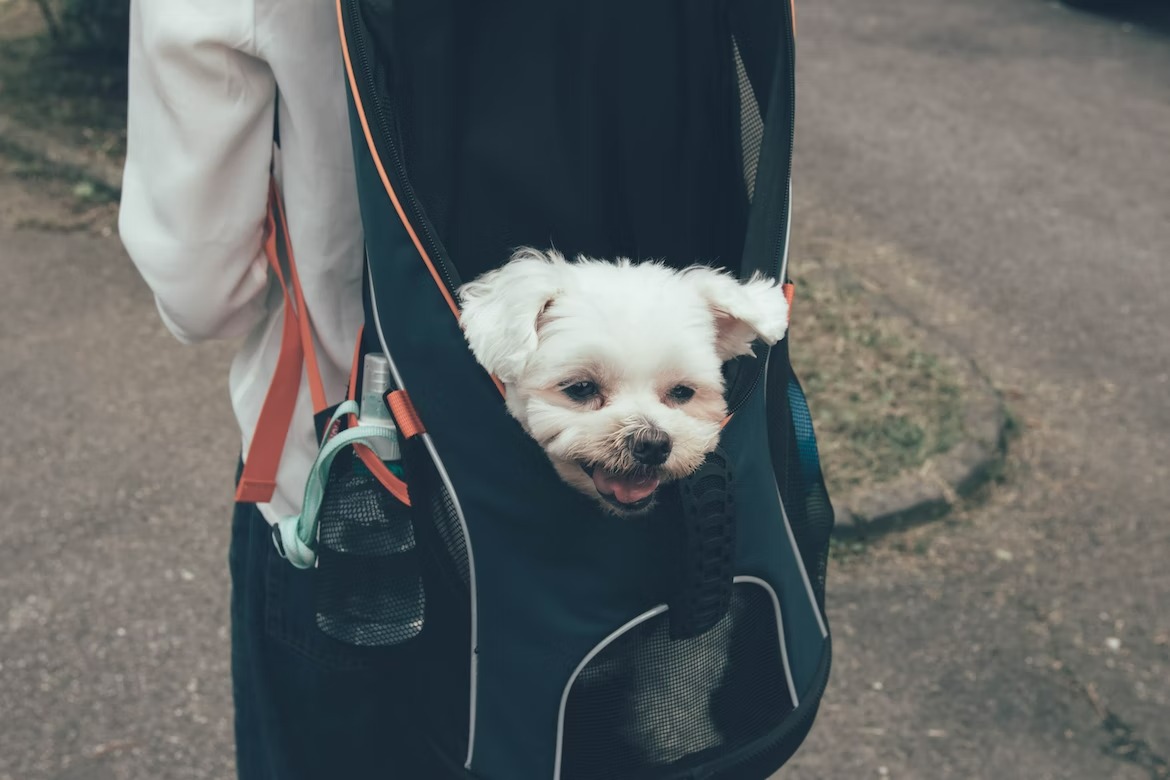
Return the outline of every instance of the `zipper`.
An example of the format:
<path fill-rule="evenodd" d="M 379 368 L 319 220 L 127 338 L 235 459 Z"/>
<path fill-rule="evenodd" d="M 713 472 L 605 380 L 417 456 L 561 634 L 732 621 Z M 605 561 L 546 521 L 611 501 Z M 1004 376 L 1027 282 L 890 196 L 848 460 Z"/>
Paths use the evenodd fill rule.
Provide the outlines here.
<path fill-rule="evenodd" d="M 791 168 L 794 151 L 795 123 L 795 66 L 789 68 L 788 111 L 789 128 L 788 171 L 788 184 L 785 188 L 781 202 L 782 208 L 780 212 L 787 222 L 790 218 Z M 742 408 L 755 391 L 765 371 L 768 360 L 756 360 L 756 367 L 747 389 L 729 410 L 728 415 L 733 415 Z M 778 233 L 773 248 L 773 256 L 770 268 L 771 276 L 775 277 L 781 270 L 780 266 L 785 250 L 785 243 L 788 237 L 788 231 L 786 227 Z M 791 1 L 785 4 L 784 22 L 785 32 L 790 60 L 794 58 L 795 47 Z M 781 279 L 782 284 L 788 280 Z"/>
<path fill-rule="evenodd" d="M 378 93 L 374 69 L 371 64 L 367 51 L 366 35 L 359 19 L 358 0 L 347 0 L 347 29 L 367 91 L 361 96 L 363 105 L 372 107 L 376 121 L 377 137 L 372 139 L 375 145 L 383 145 L 397 175 L 397 184 L 401 199 L 409 208 L 415 230 L 421 237 L 432 262 L 439 271 L 453 300 L 458 301 L 456 279 L 449 267 L 411 186 L 402 154 L 396 143 L 392 125 Z"/>

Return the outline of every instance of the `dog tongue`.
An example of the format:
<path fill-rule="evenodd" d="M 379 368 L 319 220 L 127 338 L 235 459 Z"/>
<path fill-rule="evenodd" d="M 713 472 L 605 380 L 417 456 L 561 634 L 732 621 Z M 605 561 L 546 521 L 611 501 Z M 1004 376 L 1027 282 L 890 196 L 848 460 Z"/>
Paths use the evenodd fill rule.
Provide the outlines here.
<path fill-rule="evenodd" d="M 596 468 L 592 476 L 596 487 L 601 494 L 613 496 L 617 501 L 623 504 L 633 504 L 644 499 L 652 494 L 659 485 L 659 477 L 652 475 L 638 476 L 622 475 Z"/>

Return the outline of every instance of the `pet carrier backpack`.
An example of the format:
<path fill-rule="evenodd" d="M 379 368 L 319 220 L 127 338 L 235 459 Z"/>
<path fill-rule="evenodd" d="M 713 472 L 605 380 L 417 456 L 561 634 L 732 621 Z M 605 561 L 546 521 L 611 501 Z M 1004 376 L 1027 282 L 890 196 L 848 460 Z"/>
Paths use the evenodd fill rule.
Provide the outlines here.
<path fill-rule="evenodd" d="M 345 584 L 325 599 L 357 620 L 335 622 L 321 606 L 321 628 L 354 644 L 387 644 L 399 649 L 403 696 L 418 726 L 408 745 L 425 756 L 425 767 L 395 772 L 397 735 L 387 734 L 387 776 L 497 780 L 766 778 L 790 757 L 808 732 L 828 679 L 831 646 L 823 606 L 828 543 L 833 521 L 805 399 L 789 363 L 787 340 L 726 365 L 729 414 L 717 449 L 694 475 L 664 487 L 658 506 L 646 517 L 615 517 L 559 479 L 544 452 L 507 413 L 498 383 L 474 361 L 459 327 L 458 286 L 505 262 L 514 246 L 556 247 L 568 256 L 655 258 L 679 267 L 705 261 L 746 277 L 757 271 L 786 281 L 794 101 L 793 20 L 789 3 L 760 0 L 506 0 L 338 0 L 338 18 L 347 73 L 359 195 L 366 241 L 366 324 L 358 339 L 348 402 L 331 417 L 321 414 L 322 454 L 307 492 L 306 512 L 279 525 L 278 543 L 288 558 Z M 391 387 L 378 386 L 400 430 L 402 470 L 386 467 L 375 446 L 379 432 L 356 415 L 368 354 L 385 355 Z"/>

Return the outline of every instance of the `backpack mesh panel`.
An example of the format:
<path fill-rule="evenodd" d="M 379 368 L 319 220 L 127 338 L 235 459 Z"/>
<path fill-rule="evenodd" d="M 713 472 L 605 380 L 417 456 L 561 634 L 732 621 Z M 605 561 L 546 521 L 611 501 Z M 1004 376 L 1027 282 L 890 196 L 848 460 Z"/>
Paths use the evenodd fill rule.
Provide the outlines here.
<path fill-rule="evenodd" d="M 318 548 L 318 585 L 316 599 L 317 624 L 323 632 L 341 641 L 358 646 L 380 646 L 400 644 L 416 636 L 422 629 L 425 600 L 409 509 L 397 501 L 349 449 L 333 462 L 320 513 Z"/>
<path fill-rule="evenodd" d="M 737 81 L 740 112 L 740 148 L 744 182 L 749 201 L 753 195 L 764 130 L 764 123 L 737 44 L 733 43 L 733 49 Z"/>
<path fill-rule="evenodd" d="M 829 539 L 834 525 L 834 514 L 823 479 L 811 416 L 802 390 L 795 376 L 790 375 L 787 387 L 787 397 L 792 423 L 788 439 L 787 489 L 783 496 L 790 523 L 822 612 L 824 608 Z"/>
<path fill-rule="evenodd" d="M 440 485 L 434 490 L 431 501 L 431 515 L 437 532 L 451 561 L 455 565 L 464 586 L 470 586 L 470 570 L 466 539 L 453 500 L 445 486 Z"/>
<path fill-rule="evenodd" d="M 567 699 L 563 728 L 562 777 L 566 780 L 598 780 L 603 778 L 652 776 L 655 768 L 700 764 L 714 754 L 726 754 L 770 733 L 793 707 L 787 686 L 773 604 L 767 592 L 758 586 L 739 584 L 733 590 L 731 607 L 726 616 L 709 631 L 691 639 L 670 640 L 668 613 L 659 614 L 625 633 L 603 649 L 579 672 Z"/>
<path fill-rule="evenodd" d="M 453 768 L 461 765 L 467 753 L 469 726 L 471 627 L 471 597 L 468 543 L 453 500 L 442 481 L 425 446 L 418 438 L 407 442 L 404 453 L 428 610 L 424 630 L 413 647 L 418 653 L 418 667 L 411 674 L 411 697 L 433 753 L 450 764 L 442 770 L 416 777 L 420 779 L 463 775 Z"/>

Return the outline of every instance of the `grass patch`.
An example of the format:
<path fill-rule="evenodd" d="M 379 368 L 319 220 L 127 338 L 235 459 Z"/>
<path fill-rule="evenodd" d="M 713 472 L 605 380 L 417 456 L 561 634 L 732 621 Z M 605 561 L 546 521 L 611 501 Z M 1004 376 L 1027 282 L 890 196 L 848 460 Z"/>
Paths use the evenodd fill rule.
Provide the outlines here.
<path fill-rule="evenodd" d="M 22 148 L 7 142 L 0 135 L 0 226 L 19 229 L 31 229 L 54 232 L 92 231 L 104 236 L 113 233 L 117 212 L 117 193 L 101 183 L 88 179 L 77 170 L 50 162 L 28 153 Z"/>
<path fill-rule="evenodd" d="M 30 154 L 22 148 L 7 141 L 4 137 L 0 136 L 0 170 L 14 179 L 39 184 L 52 182 L 67 184 L 69 193 L 80 205 L 111 203 L 117 202 L 119 193 L 101 182 L 90 180 L 84 174 L 65 165 L 58 164 Z"/>
<path fill-rule="evenodd" d="M 831 495 L 837 496 L 866 485 L 885 481 L 922 465 L 928 458 L 946 452 L 963 437 L 961 417 L 962 389 L 955 373 L 927 349 L 911 325 L 897 317 L 879 314 L 870 296 L 860 285 L 813 266 L 797 280 L 797 297 L 793 312 L 792 361 L 808 397 Z"/>
<path fill-rule="evenodd" d="M 25 126 L 42 131 L 56 139 L 115 160 L 121 159 L 125 152 L 126 64 L 84 49 L 67 49 L 53 44 L 46 33 L 38 11 L 29 3 L 15 0 L 16 6 L 0 15 L 0 111 Z"/>

